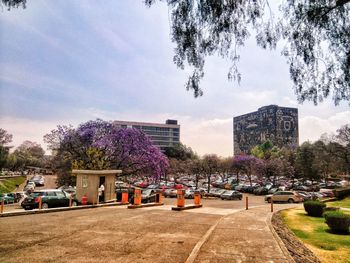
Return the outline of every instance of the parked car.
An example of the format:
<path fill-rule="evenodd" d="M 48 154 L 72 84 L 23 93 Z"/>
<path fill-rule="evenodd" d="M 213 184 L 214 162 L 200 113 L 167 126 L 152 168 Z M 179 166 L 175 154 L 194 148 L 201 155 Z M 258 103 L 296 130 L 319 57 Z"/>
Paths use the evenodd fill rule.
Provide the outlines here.
<path fill-rule="evenodd" d="M 185 192 L 185 198 L 188 199 L 193 199 L 194 198 L 195 190 L 191 189 L 187 189 Z"/>
<path fill-rule="evenodd" d="M 8 196 L 13 198 L 15 203 L 19 202 L 20 200 L 23 196 L 23 192 L 17 192 L 15 193 L 7 193 Z"/>
<path fill-rule="evenodd" d="M 1 193 L 0 196 L 0 202 L 4 201 L 5 204 L 14 203 L 15 203 L 15 199 L 14 196 L 8 193 Z"/>
<path fill-rule="evenodd" d="M 221 194 L 220 198 L 223 200 L 231 200 L 236 199 L 241 200 L 242 198 L 242 194 L 240 192 L 233 190 L 226 190 L 225 192 Z"/>
<path fill-rule="evenodd" d="M 36 175 L 29 180 L 32 182 L 34 182 L 35 186 L 44 186 L 44 177 L 41 175 Z"/>
<path fill-rule="evenodd" d="M 141 202 L 144 203 L 155 202 L 156 200 L 156 195 L 154 190 L 150 189 L 145 189 L 141 191 L 143 192 L 142 193 Z"/>
<path fill-rule="evenodd" d="M 63 191 L 69 194 L 73 194 L 73 196 L 76 192 L 76 188 L 71 186 L 62 186 L 58 187 L 59 190 L 63 190 Z"/>
<path fill-rule="evenodd" d="M 23 190 L 23 191 L 27 191 L 30 190 L 30 191 L 34 190 L 36 185 L 35 184 L 34 182 L 30 181 L 28 181 L 26 185 Z"/>
<path fill-rule="evenodd" d="M 45 209 L 53 207 L 68 207 L 69 205 L 70 199 L 70 195 L 59 189 L 48 189 L 44 190 L 40 190 L 36 191 L 33 192 L 22 201 L 21 206 L 26 210 L 34 209 L 39 207 L 39 197 L 43 198 L 42 199 L 42 208 Z M 74 196 L 73 195 L 72 206 L 74 206 L 78 205 L 78 202 Z"/>
<path fill-rule="evenodd" d="M 270 202 L 271 202 L 271 199 L 274 202 L 287 202 L 289 203 L 302 202 L 304 201 L 301 195 L 300 196 L 297 192 L 289 191 L 278 191 L 271 195 L 266 195 L 265 197 L 265 201 Z"/>
<path fill-rule="evenodd" d="M 257 188 L 252 192 L 256 195 L 264 195 L 268 194 L 269 189 L 268 189 L 265 187 L 259 187 Z"/>
<path fill-rule="evenodd" d="M 164 194 L 164 197 L 168 197 L 173 198 L 177 196 L 177 190 L 175 189 L 166 189 L 163 194 Z"/>
<path fill-rule="evenodd" d="M 321 193 L 326 197 L 334 197 L 334 192 L 332 191 L 325 191 Z"/>
<path fill-rule="evenodd" d="M 313 199 L 312 198 L 312 194 L 308 192 L 299 191 L 297 192 L 301 197 L 302 195 L 302 197 L 304 201 L 309 200 Z"/>

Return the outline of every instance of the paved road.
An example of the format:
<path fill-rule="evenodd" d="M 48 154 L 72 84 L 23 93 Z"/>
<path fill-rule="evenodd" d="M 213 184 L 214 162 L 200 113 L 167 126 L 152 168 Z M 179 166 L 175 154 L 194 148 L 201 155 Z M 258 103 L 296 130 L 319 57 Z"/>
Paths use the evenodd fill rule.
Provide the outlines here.
<path fill-rule="evenodd" d="M 191 255 L 194 262 L 287 262 L 267 225 L 270 205 L 263 203 L 263 197 L 250 196 L 250 202 L 258 207 L 244 211 L 245 201 L 203 200 L 204 207 L 199 209 L 177 212 L 169 210 L 175 199 L 166 199 L 166 205 L 159 207 L 146 208 L 131 210 L 124 207 L 108 207 L 55 213 L 21 216 L 6 218 L 0 218 L 0 231 L 1 235 L 0 252 L 0 262 L 102 262 L 158 262 L 186 262 Z M 291 206 L 287 204 L 277 207 L 286 207 Z M 198 248 L 197 254 L 193 251 Z"/>

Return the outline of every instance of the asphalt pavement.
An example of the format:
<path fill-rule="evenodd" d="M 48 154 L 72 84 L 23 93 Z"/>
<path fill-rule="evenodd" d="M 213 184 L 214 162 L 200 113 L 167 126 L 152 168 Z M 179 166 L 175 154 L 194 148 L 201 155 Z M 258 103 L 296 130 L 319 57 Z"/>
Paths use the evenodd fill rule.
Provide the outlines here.
<path fill-rule="evenodd" d="M 96 262 L 152 262 L 283 262 L 288 262 L 288 258 L 283 252 L 278 241 L 269 227 L 270 205 L 263 201 L 263 197 L 249 195 L 249 210 L 245 211 L 245 199 L 229 201 L 202 199 L 203 208 L 178 212 L 171 210 L 171 206 L 175 205 L 176 199 L 165 198 L 165 206 L 153 207 L 132 210 L 122 206 L 115 206 L 81 210 L 0 218 L 0 229 L 2 242 L 0 244 L 0 262 Z M 290 207 L 289 203 L 275 206 L 275 210 Z M 190 204 L 194 200 L 187 200 Z"/>

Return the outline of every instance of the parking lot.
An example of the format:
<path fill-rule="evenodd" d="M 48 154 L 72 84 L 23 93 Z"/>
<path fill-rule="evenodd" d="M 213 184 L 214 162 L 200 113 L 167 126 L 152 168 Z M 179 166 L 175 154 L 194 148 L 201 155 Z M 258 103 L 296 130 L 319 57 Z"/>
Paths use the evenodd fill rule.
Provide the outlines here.
<path fill-rule="evenodd" d="M 176 203 L 176 199 L 166 198 L 164 206 L 131 210 L 123 206 L 104 207 L 92 209 L 61 212 L 57 213 L 41 214 L 1 218 L 0 230 L 1 234 L 0 257 L 0 262 L 19 262 L 23 261 L 32 262 L 64 262 L 68 261 L 81 262 L 101 262 L 102 257 L 104 262 L 185 262 L 194 247 L 210 228 L 224 216 L 245 209 L 245 198 L 241 201 L 224 201 L 216 199 L 202 200 L 203 208 L 180 212 L 170 211 L 171 206 Z M 269 207 L 260 196 L 249 196 L 250 206 L 257 206 L 267 212 Z M 286 204 L 278 206 L 290 206 Z"/>

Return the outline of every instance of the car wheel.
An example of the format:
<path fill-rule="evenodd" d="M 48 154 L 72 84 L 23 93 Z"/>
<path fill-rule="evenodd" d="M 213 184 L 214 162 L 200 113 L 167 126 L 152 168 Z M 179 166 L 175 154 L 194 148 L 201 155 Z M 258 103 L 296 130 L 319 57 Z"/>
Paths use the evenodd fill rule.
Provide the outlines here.
<path fill-rule="evenodd" d="M 72 204 L 72 206 L 77 206 L 79 204 L 75 201 L 73 201 Z"/>
<path fill-rule="evenodd" d="M 47 203 L 42 203 L 42 209 L 48 209 L 49 207 Z"/>
<path fill-rule="evenodd" d="M 221 200 L 224 200 L 224 198 L 221 198 Z"/>
<path fill-rule="evenodd" d="M 289 200 L 288 198 L 288 203 L 294 203 L 294 200 L 290 198 Z"/>

